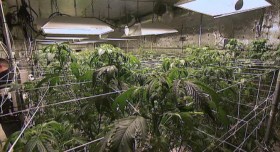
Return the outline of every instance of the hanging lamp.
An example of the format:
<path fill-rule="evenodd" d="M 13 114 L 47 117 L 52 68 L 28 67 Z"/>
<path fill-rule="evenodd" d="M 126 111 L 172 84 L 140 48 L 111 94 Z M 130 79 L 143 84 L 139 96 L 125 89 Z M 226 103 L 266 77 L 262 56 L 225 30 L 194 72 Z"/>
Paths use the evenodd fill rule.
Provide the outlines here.
<path fill-rule="evenodd" d="M 55 16 L 49 21 L 41 28 L 44 33 L 47 34 L 53 34 L 72 35 L 99 35 L 108 33 L 114 31 L 109 25 L 97 19 L 93 18 L 70 17 L 67 16 Z"/>
<path fill-rule="evenodd" d="M 129 30 L 128 35 L 124 35 L 124 37 L 144 36 L 151 35 L 160 35 L 165 34 L 176 33 L 179 31 L 177 30 L 172 28 L 164 24 L 157 22 L 153 22 L 155 23 L 149 22 L 151 23 L 138 23 L 129 28 Z"/>
<path fill-rule="evenodd" d="M 87 37 L 82 37 L 68 36 L 46 36 L 45 39 L 52 40 L 81 40 L 90 39 Z"/>
<path fill-rule="evenodd" d="M 116 41 L 123 41 L 132 40 L 136 40 L 134 39 L 124 38 L 122 37 L 126 31 L 121 29 L 115 29 L 114 32 L 112 32 L 102 35 L 99 36 L 100 40 Z M 109 0 L 108 1 L 108 18 L 110 18 L 110 10 L 111 6 L 110 5 Z M 126 10 L 126 4 L 125 7 L 125 13 L 127 13 Z"/>
<path fill-rule="evenodd" d="M 125 41 L 129 40 L 127 41 L 133 40 L 137 40 L 135 39 L 129 38 L 125 38 L 122 36 L 127 34 L 125 34 L 125 30 L 121 29 L 115 29 L 114 32 L 111 32 L 107 34 L 103 35 L 100 36 L 100 40 L 115 41 Z"/>
<path fill-rule="evenodd" d="M 74 42 L 70 44 L 80 45 L 91 44 L 92 44 L 100 42 L 107 42 L 104 40 L 86 40 L 84 41 Z"/>
<path fill-rule="evenodd" d="M 172 33 L 176 33 L 178 32 L 177 30 L 170 27 L 162 23 L 158 22 L 153 22 L 153 19 L 152 22 L 145 23 L 141 23 L 139 19 L 138 18 L 138 22 L 131 27 L 129 28 L 126 27 L 125 30 L 125 35 L 122 37 L 133 37 L 140 36 L 157 35 L 168 34 Z M 139 1 L 137 0 L 137 17 L 138 15 L 139 5 Z"/>
<path fill-rule="evenodd" d="M 194 0 L 196 1 L 190 0 L 183 0 L 175 4 L 175 6 L 185 9 L 186 9 L 203 14 L 204 14 L 215 17 L 215 18 L 232 15 L 236 14 L 250 11 L 267 7 L 271 6 L 271 4 L 265 0 Z"/>

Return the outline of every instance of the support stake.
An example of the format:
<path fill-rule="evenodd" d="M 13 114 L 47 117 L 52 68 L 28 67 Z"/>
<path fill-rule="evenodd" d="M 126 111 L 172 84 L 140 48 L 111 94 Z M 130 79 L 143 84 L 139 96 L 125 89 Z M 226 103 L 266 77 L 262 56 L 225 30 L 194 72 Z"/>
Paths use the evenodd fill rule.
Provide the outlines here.
<path fill-rule="evenodd" d="M 203 19 L 203 15 L 202 13 L 200 19 L 200 23 L 199 36 L 199 47 L 201 47 L 201 43 L 202 29 L 202 23 Z"/>
<path fill-rule="evenodd" d="M 273 127 L 273 122 L 274 124 L 276 114 L 277 112 L 277 108 L 279 103 L 280 97 L 280 73 L 278 70 L 278 76 L 276 84 L 276 88 L 274 94 L 273 100 L 272 102 L 272 106 L 269 119 L 268 122 L 268 123 L 264 139 L 264 143 L 267 144 L 268 144 L 271 131 Z"/>
<path fill-rule="evenodd" d="M 8 54 L 9 56 L 8 57 L 11 64 L 12 64 L 12 49 L 10 37 L 8 29 L 8 26 L 6 21 L 4 12 L 3 7 L 2 0 L 0 0 L 0 10 L 1 16 L 0 16 L 2 21 L 3 33 L 5 39 L 5 43 L 7 48 Z"/>

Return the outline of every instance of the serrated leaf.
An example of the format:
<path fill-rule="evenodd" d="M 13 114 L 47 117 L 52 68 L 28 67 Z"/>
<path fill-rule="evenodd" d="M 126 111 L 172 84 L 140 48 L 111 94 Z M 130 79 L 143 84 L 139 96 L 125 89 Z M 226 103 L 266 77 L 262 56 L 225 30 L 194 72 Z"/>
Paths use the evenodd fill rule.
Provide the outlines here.
<path fill-rule="evenodd" d="M 70 67 L 72 72 L 77 79 L 79 79 L 80 75 L 79 68 L 80 70 L 80 65 L 78 63 L 74 62 L 70 64 Z"/>
<path fill-rule="evenodd" d="M 131 97 L 133 93 L 136 88 L 131 88 L 129 89 L 118 96 L 115 100 L 113 104 L 113 109 L 117 109 L 118 105 L 119 107 L 122 112 L 127 104 L 127 100 Z"/>
<path fill-rule="evenodd" d="M 130 152 L 132 152 L 136 134 L 139 134 L 139 139 L 144 140 L 147 138 L 148 128 L 146 119 L 140 116 L 130 116 L 130 117 L 122 119 L 116 121 L 113 128 L 112 129 L 105 137 L 101 142 L 99 148 L 98 146 L 98 151 L 105 151 L 105 149 L 109 149 L 109 151 Z"/>

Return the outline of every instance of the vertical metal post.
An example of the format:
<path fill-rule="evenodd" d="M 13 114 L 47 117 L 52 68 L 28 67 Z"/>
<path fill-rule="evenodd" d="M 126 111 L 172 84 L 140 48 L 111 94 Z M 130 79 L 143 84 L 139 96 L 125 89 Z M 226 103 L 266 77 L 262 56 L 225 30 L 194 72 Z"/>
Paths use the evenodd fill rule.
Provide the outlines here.
<path fill-rule="evenodd" d="M 184 24 L 182 22 L 181 29 L 181 40 L 180 38 L 181 42 L 181 48 L 182 54 L 184 52 L 183 45 L 184 45 L 183 38 L 183 32 Z"/>
<path fill-rule="evenodd" d="M 10 37 L 8 29 L 8 26 L 6 21 L 4 12 L 3 7 L 2 0 L 0 0 L 0 10 L 1 16 L 0 16 L 2 21 L 3 33 L 5 39 L 5 43 L 7 48 L 8 54 L 9 56 L 8 57 L 11 64 L 12 64 L 12 49 Z"/>
<path fill-rule="evenodd" d="M 110 20 L 110 7 L 111 9 L 110 5 L 110 1 L 109 0 L 107 1 L 107 5 L 108 11 L 107 9 L 108 13 L 107 11 L 108 15 L 108 19 Z"/>
<path fill-rule="evenodd" d="M 126 40 L 126 53 L 128 53 L 128 40 Z"/>
<path fill-rule="evenodd" d="M 277 109 L 280 99 L 280 73 L 278 70 L 278 76 L 276 84 L 276 88 L 274 94 L 273 100 L 272 102 L 272 106 L 269 119 L 268 122 L 268 123 L 264 139 L 264 142 L 267 144 L 268 143 L 271 131 L 272 130 L 275 119 L 276 113 L 277 113 Z"/>
<path fill-rule="evenodd" d="M 92 0 L 91 3 L 92 14 L 93 18 L 95 16 L 94 7 L 94 0 Z"/>
<path fill-rule="evenodd" d="M 202 29 L 202 23 L 203 19 L 203 15 L 202 13 L 200 19 L 200 23 L 199 36 L 199 47 L 201 47 L 201 43 Z"/>
<path fill-rule="evenodd" d="M 76 0 L 74 0 L 74 6 L 75 12 L 75 16 L 77 16 L 77 4 Z"/>

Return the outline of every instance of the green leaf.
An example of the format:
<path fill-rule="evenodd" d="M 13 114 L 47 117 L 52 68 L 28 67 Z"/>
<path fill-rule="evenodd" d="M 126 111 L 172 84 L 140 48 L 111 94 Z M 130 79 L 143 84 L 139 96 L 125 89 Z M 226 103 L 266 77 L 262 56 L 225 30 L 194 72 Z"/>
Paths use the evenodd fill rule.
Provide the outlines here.
<path fill-rule="evenodd" d="M 82 81 L 87 81 L 91 80 L 92 76 L 92 71 L 89 70 L 87 71 L 82 75 L 79 77 L 79 80 Z"/>
<path fill-rule="evenodd" d="M 27 152 L 31 152 L 36 151 L 35 148 L 37 145 L 37 143 L 40 139 L 39 138 L 35 136 L 35 137 L 32 138 L 28 141 L 26 146 L 25 147 L 25 151 Z"/>
<path fill-rule="evenodd" d="M 200 82 L 196 81 L 194 82 L 193 83 L 199 86 L 210 95 L 212 100 L 215 104 L 216 105 L 211 104 L 211 107 L 214 108 L 214 105 L 216 107 L 218 115 L 219 120 L 225 125 L 229 125 L 229 120 L 227 116 L 227 114 L 220 105 L 221 104 L 219 104 L 222 100 L 219 94 L 215 91 L 206 85 Z"/>
<path fill-rule="evenodd" d="M 120 109 L 122 112 L 127 104 L 127 103 L 126 101 L 131 97 L 133 93 L 136 88 L 132 87 L 134 88 L 131 88 L 119 95 L 115 100 L 113 104 L 113 109 L 117 109 L 118 106 L 118 104 Z"/>
<path fill-rule="evenodd" d="M 59 83 L 60 79 L 59 76 L 55 76 L 51 78 L 50 79 L 50 86 L 54 86 Z"/>
<path fill-rule="evenodd" d="M 39 152 L 48 152 L 47 148 L 45 146 L 41 140 L 38 140 L 37 143 L 37 147 Z"/>
<path fill-rule="evenodd" d="M 52 80 L 50 79 L 60 76 L 57 74 L 47 74 L 49 75 L 45 75 L 47 76 L 40 81 L 39 82 L 36 86 L 35 88 L 39 88 L 40 87 L 45 83 L 49 82 L 49 80 Z"/>
<path fill-rule="evenodd" d="M 70 67 L 72 72 L 77 79 L 79 79 L 80 75 L 79 69 L 81 68 L 79 64 L 75 62 L 74 62 L 72 63 L 71 63 Z"/>
<path fill-rule="evenodd" d="M 179 118 L 177 119 L 182 120 L 181 115 L 179 113 L 175 113 L 169 112 L 167 113 L 165 113 L 162 118 L 161 123 L 164 125 L 168 122 L 173 118 Z"/>
<path fill-rule="evenodd" d="M 181 112 L 179 113 L 181 117 L 183 122 L 184 122 L 184 126 L 191 128 L 193 128 L 194 124 L 193 126 L 193 119 L 190 113 L 188 112 Z"/>
<path fill-rule="evenodd" d="M 133 148 L 135 139 L 135 135 L 138 135 L 138 137 L 142 142 L 146 140 L 148 132 L 148 128 L 146 119 L 140 116 L 130 116 L 130 117 L 122 119 L 116 121 L 113 128 L 112 129 L 105 137 L 101 142 L 99 147 L 97 151 L 98 151 L 102 152 L 107 150 L 111 151 L 128 152 L 133 152 Z"/>

